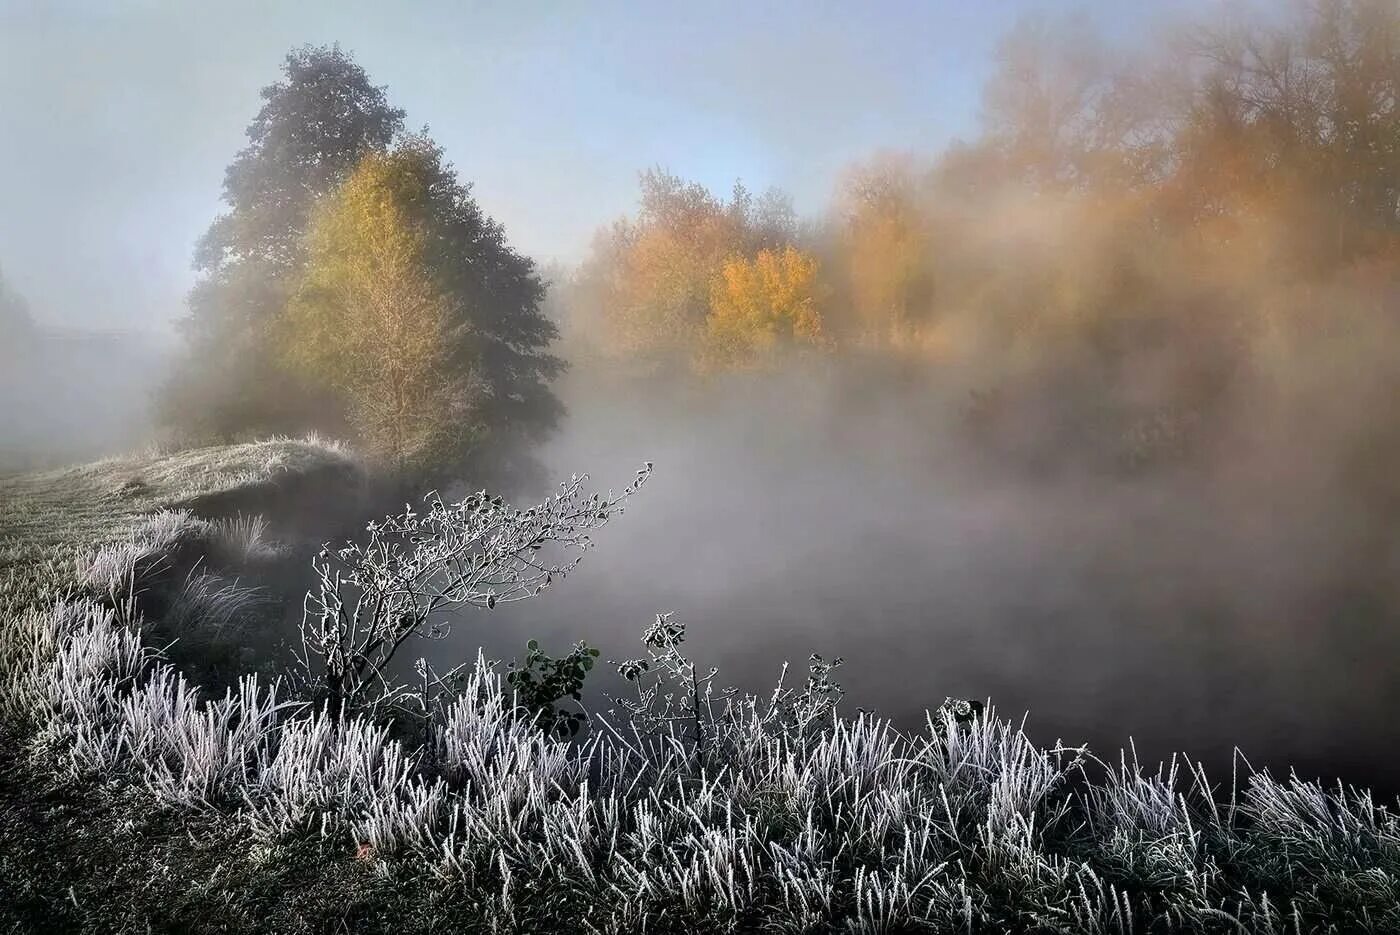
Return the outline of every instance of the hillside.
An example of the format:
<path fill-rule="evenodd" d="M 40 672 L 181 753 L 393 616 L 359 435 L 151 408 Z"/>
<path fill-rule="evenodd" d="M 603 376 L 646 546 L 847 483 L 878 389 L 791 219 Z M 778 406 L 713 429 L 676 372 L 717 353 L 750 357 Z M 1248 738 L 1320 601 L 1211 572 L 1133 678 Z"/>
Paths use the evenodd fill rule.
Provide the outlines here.
<path fill-rule="evenodd" d="M 138 453 L 37 473 L 0 476 L 0 613 L 6 616 L 33 605 L 38 591 L 64 590 L 78 556 L 127 538 L 142 518 L 163 510 L 185 510 L 209 519 L 261 513 L 280 517 L 283 522 L 341 498 L 364 484 L 363 472 L 353 456 L 337 444 L 310 437 L 306 439 L 279 439 L 169 453 Z"/>

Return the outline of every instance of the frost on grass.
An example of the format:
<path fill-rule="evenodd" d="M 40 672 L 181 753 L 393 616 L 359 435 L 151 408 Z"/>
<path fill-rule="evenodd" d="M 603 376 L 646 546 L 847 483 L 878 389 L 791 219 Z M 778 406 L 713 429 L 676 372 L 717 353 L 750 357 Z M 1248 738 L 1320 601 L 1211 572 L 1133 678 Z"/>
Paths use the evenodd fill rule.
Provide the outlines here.
<path fill-rule="evenodd" d="M 274 561 L 286 554 L 286 547 L 272 538 L 269 531 L 269 523 L 262 514 L 240 515 L 213 521 L 209 542 L 210 557 L 219 565 L 239 567 Z"/>
<path fill-rule="evenodd" d="M 1131 754 L 1103 764 L 1081 748 L 1044 749 L 992 709 L 949 701 L 931 712 L 921 732 L 902 732 L 880 717 L 842 714 L 835 661 L 811 658 L 806 680 L 760 696 L 714 687 L 717 672 L 684 656 L 685 625 L 664 614 L 644 634 L 645 657 L 618 664 L 631 690 L 574 742 L 557 741 L 523 716 L 499 671 L 479 657 L 421 743 L 407 743 L 391 721 L 311 704 L 282 685 L 250 676 L 220 695 L 207 696 L 157 653 L 142 646 L 138 623 L 93 603 L 74 600 L 30 616 L 0 641 L 0 715 L 32 725 L 37 748 L 72 775 L 121 777 L 173 806 L 221 809 L 239 815 L 262 847 L 309 835 L 337 841 L 389 874 L 434 873 L 480 909 L 483 931 L 851 931 L 1220 932 L 1395 931 L 1400 928 L 1400 819 L 1364 792 L 1255 773 L 1220 789 L 1190 762 L 1144 769 Z M 412 542 L 381 567 L 405 570 Z M 469 594 L 491 594 L 478 578 Z"/>
<path fill-rule="evenodd" d="M 269 602 L 262 589 L 242 585 L 237 581 L 230 581 L 214 573 L 191 570 L 174 594 L 160 622 L 173 634 L 201 632 L 214 636 L 226 637 L 238 629 L 238 625 Z"/>
<path fill-rule="evenodd" d="M 598 719 L 601 726 L 576 743 L 556 742 L 511 712 L 514 702 L 495 668 L 479 659 L 424 750 L 407 747 L 383 724 L 361 716 L 335 720 L 251 676 L 221 697 L 205 698 L 106 609 L 68 603 L 40 622 L 43 646 L 3 682 L 6 711 L 21 707 L 42 727 L 41 743 L 75 775 L 119 775 L 146 786 L 165 803 L 236 810 L 259 840 L 272 845 L 303 834 L 329 836 L 385 865 L 439 874 L 478 895 L 502 928 L 536 925 L 545 906 L 559 925 L 587 914 L 598 930 L 629 931 L 683 918 L 703 932 L 766 925 L 774 930 L 957 931 L 1296 931 L 1341 910 L 1364 931 L 1394 930 L 1400 834 L 1395 815 L 1359 793 L 1255 774 L 1227 807 L 1196 769 L 1145 773 L 1128 758 L 1096 780 L 1082 750 L 1044 750 L 990 709 L 960 722 L 950 709 L 912 735 L 870 715 L 845 718 L 833 708 L 804 730 L 786 701 L 729 692 L 708 707 L 705 764 L 696 757 L 693 727 L 684 721 Z"/>
<path fill-rule="evenodd" d="M 102 547 L 86 557 L 79 584 L 94 593 L 114 598 L 128 595 L 141 579 L 157 572 L 182 541 L 206 537 L 210 531 L 210 524 L 186 511 L 165 510 L 154 514 L 136 526 L 127 539 Z"/>
<path fill-rule="evenodd" d="M 919 733 L 905 735 L 877 717 L 841 715 L 835 661 L 811 659 L 806 680 L 758 698 L 718 688 L 714 671 L 685 657 L 683 625 L 664 615 L 647 633 L 645 658 L 623 662 L 632 689 L 573 743 L 557 742 L 520 714 L 519 700 L 496 671 L 479 660 L 436 714 L 410 732 L 353 711 L 337 721 L 286 686 L 250 676 L 211 694 L 141 642 L 142 622 L 116 607 L 190 535 L 247 560 L 264 541 L 255 519 L 211 530 L 185 513 L 156 514 L 125 540 L 92 556 L 81 583 L 109 607 L 74 599 L 9 621 L 0 636 L 0 718 L 27 726 L 35 751 L 74 776 L 121 777 L 171 805 L 229 810 L 270 846 L 300 835 L 325 836 L 371 856 L 380 867 L 444 875 L 482 907 L 483 927 L 621 931 L 645 929 L 1154 931 L 1400 931 L 1400 834 L 1395 811 L 1360 791 L 1254 774 L 1220 788 L 1189 762 L 1145 768 L 1131 755 L 1103 765 L 1081 750 L 1041 750 L 1018 727 L 972 705 L 943 704 Z M 327 453 L 282 442 L 190 454 L 140 472 L 154 490 L 214 487 Z M 166 614 L 202 623 L 237 618 L 235 585 L 195 572 Z M 371 575 L 413 568 L 413 535 L 435 535 L 421 525 L 387 532 Z M 482 522 L 474 539 L 460 526 L 464 554 L 513 556 Z M 481 574 L 459 594 L 487 607 L 507 593 L 505 583 Z M 516 511 L 478 495 L 479 516 L 514 524 Z M 38 586 L 11 571 L 0 586 L 13 593 Z M 351 609 L 359 599 L 354 582 L 338 596 Z M 539 567 L 516 566 L 525 588 Z M 97 468 L 123 480 L 126 463 Z M 429 622 L 405 639 L 433 633 Z"/>

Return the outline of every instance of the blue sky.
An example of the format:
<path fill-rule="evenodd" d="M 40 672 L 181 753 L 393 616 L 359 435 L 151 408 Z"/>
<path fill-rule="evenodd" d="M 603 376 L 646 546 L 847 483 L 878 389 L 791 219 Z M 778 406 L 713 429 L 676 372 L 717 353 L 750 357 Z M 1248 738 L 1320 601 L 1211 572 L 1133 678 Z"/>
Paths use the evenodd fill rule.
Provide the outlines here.
<path fill-rule="evenodd" d="M 243 143 L 243 130 L 259 106 L 258 89 L 276 78 L 282 56 L 296 44 L 340 41 L 417 127 L 426 123 L 486 210 L 502 222 L 518 248 L 544 262 L 577 260 L 597 226 L 632 209 L 638 170 L 656 164 L 724 191 L 738 178 L 755 191 L 777 184 L 793 194 L 800 210 L 815 211 L 844 165 L 880 149 L 934 150 L 975 130 L 983 81 L 999 36 L 1026 11 L 1087 12 L 1108 34 L 1138 35 L 1184 3 L 1024 0 L 894 2 L 497 3 L 331 0 L 207 2 L 196 0 L 0 0 L 0 267 L 42 320 L 56 325 L 168 332 L 194 276 L 188 267 L 194 241 L 217 213 L 223 168 Z"/>

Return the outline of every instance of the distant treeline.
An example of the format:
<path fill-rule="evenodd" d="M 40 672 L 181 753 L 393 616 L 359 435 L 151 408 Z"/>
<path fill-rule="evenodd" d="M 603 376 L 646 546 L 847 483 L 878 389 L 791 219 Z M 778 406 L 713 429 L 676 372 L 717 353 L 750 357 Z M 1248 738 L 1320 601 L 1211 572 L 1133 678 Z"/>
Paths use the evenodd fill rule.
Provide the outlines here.
<path fill-rule="evenodd" d="M 1005 37 L 985 91 L 981 134 L 934 157 L 885 153 L 848 168 L 821 217 L 801 222 L 781 191 L 755 197 L 739 186 L 727 200 L 661 170 L 643 174 L 640 211 L 599 232 L 589 258 L 563 289 L 568 356 L 651 374 L 765 368 L 796 356 L 875 360 L 882 373 L 911 372 L 951 382 L 963 394 L 968 427 L 993 445 L 1041 460 L 1069 456 L 1132 466 L 1171 460 L 1238 432 L 1239 403 L 1260 393 L 1289 407 L 1335 407 L 1357 413 L 1400 381 L 1395 329 L 1400 315 L 1400 7 L 1388 0 L 1320 0 L 1253 18 L 1238 16 L 1182 26 L 1147 46 L 1112 48 L 1082 19 L 1027 18 Z"/>
<path fill-rule="evenodd" d="M 1238 435 L 1241 414 L 1267 422 L 1276 407 L 1339 427 L 1400 383 L 1395 327 L 1400 308 L 1400 7 L 1385 0 L 1319 0 L 1258 16 L 1220 15 L 1132 49 L 1109 46 L 1084 19 L 1026 18 L 1003 39 L 985 94 L 981 134 L 938 155 L 883 154 L 848 169 L 820 217 L 801 219 L 781 192 L 716 194 L 658 168 L 642 174 L 640 211 L 600 230 L 587 260 L 551 293 L 571 361 L 617 374 L 716 377 L 804 358 L 851 361 L 947 382 L 959 392 L 970 437 L 1038 463 L 1065 457 L 1136 466 L 1174 460 Z M 427 135 L 404 132 L 404 115 L 345 53 L 335 47 L 293 51 L 224 179 L 226 210 L 199 244 L 200 282 L 190 299 L 187 363 L 165 393 L 164 417 L 190 438 L 226 439 L 315 428 L 351 435 L 389 470 L 418 477 L 452 474 L 511 456 L 555 426 L 563 410 L 549 386 L 564 364 L 551 350 L 557 326 L 542 310 L 546 288 L 531 262 L 513 250 Z"/>

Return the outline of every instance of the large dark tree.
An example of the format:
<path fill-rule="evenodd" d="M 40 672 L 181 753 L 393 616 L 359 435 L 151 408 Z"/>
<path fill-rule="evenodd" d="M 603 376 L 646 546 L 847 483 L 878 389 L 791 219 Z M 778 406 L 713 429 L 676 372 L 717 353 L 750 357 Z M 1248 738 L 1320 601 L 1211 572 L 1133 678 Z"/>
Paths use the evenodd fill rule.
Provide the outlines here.
<path fill-rule="evenodd" d="M 223 196 L 228 208 L 199 242 L 195 263 L 202 276 L 190 298 L 190 316 L 183 322 L 190 349 L 186 367 L 166 395 L 171 422 L 197 437 L 221 439 L 316 428 L 339 429 L 344 404 L 326 384 L 289 369 L 274 348 L 276 325 L 305 274 L 306 236 L 316 205 L 336 190 L 369 153 L 385 153 L 403 136 L 404 115 L 340 47 L 306 47 L 289 54 L 282 79 L 261 91 L 265 103 L 247 131 L 249 142 L 226 171 Z M 510 439 L 535 436 L 555 423 L 561 407 L 546 385 L 562 364 L 545 351 L 557 332 L 540 311 L 544 291 L 531 261 L 509 248 L 502 228 L 483 214 L 427 137 L 413 136 L 403 145 L 428 148 L 432 175 L 427 204 L 434 233 L 426 258 L 432 274 L 459 302 L 478 353 L 473 363 L 482 378 L 483 396 L 477 409 L 492 436 L 492 452 L 504 456 Z"/>
<path fill-rule="evenodd" d="M 559 334 L 556 326 L 542 311 L 546 290 L 531 260 L 519 254 L 507 243 L 503 227 L 484 214 L 470 196 L 470 188 L 458 180 L 451 164 L 443 160 L 442 151 L 423 135 L 406 139 L 404 149 L 417 153 L 427 179 L 428 228 L 433 234 L 428 247 L 428 264 L 446 291 L 458 301 L 469 336 L 467 343 L 486 390 L 477 408 L 490 435 L 494 464 L 523 466 L 512 460 L 520 441 L 536 441 L 557 423 L 563 407 L 547 385 L 563 368 L 563 362 L 546 350 Z"/>
<path fill-rule="evenodd" d="M 404 111 L 388 106 L 385 89 L 371 84 L 364 70 L 337 46 L 299 49 L 287 55 L 283 79 L 261 90 L 264 105 L 246 132 L 250 143 L 226 170 L 223 192 L 230 211 L 219 218 L 201 240 L 196 255 L 197 268 L 211 275 L 246 260 L 262 261 L 284 272 L 293 269 L 301 259 L 301 240 L 314 200 L 337 186 L 367 152 L 385 150 L 403 130 Z"/>
<path fill-rule="evenodd" d="M 196 247 L 195 266 L 202 276 L 189 298 L 189 315 L 182 323 L 189 353 L 165 395 L 165 412 L 170 421 L 186 435 L 199 440 L 225 440 L 263 433 L 295 431 L 334 420 L 334 407 L 321 393 L 278 366 L 269 346 L 271 330 L 296 282 L 302 257 L 302 238 L 315 200 L 333 190 L 367 152 L 385 149 L 403 129 L 403 112 L 388 105 L 386 95 L 346 53 L 337 47 L 303 47 L 287 55 L 281 80 L 262 89 L 263 106 L 247 130 L 248 143 L 226 170 L 222 194 L 228 210 L 215 221 Z"/>

